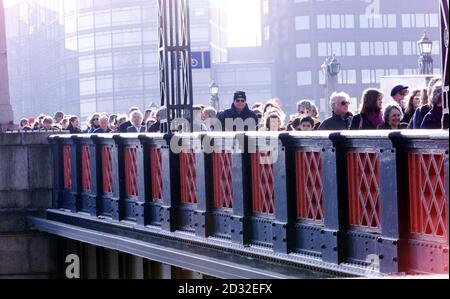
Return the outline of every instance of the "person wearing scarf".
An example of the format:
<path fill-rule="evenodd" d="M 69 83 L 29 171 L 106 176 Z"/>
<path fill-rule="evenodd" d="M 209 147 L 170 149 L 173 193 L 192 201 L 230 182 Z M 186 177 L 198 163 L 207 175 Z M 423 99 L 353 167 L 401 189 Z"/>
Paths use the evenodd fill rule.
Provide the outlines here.
<path fill-rule="evenodd" d="M 379 126 L 383 124 L 383 117 L 382 110 L 384 94 L 380 90 L 376 89 L 368 89 L 363 92 L 361 103 L 360 113 L 354 116 L 350 128 L 352 130 L 376 130 Z"/>

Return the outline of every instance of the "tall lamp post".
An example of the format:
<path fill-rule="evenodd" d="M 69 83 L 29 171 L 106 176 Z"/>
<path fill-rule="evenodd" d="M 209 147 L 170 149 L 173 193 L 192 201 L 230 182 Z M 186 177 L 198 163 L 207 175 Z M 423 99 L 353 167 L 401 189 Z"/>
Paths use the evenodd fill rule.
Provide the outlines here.
<path fill-rule="evenodd" d="M 417 42 L 419 50 L 420 55 L 419 62 L 419 73 L 425 75 L 432 74 L 433 72 L 433 59 L 431 55 L 433 46 L 432 41 L 428 38 L 426 30 L 421 39 Z"/>
<path fill-rule="evenodd" d="M 338 79 L 338 75 L 341 70 L 341 63 L 337 60 L 335 55 L 331 56 L 332 57 L 327 57 L 325 61 L 321 67 L 325 78 L 325 82 L 326 90 L 325 97 L 326 107 L 325 111 L 327 116 L 331 115 L 330 106 L 329 108 L 328 102 L 333 92 L 337 90 Z"/>
<path fill-rule="evenodd" d="M 218 112 L 220 109 L 220 105 L 219 98 L 218 93 L 219 95 L 219 88 L 218 84 L 214 81 L 212 81 L 209 87 L 210 91 L 211 98 L 210 101 L 211 106 L 215 108 Z"/>

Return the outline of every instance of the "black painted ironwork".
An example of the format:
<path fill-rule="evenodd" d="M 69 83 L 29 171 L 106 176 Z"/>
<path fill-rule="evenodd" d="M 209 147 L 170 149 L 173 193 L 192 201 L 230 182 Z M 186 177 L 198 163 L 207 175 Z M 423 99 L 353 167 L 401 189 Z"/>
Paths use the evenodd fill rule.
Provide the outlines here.
<path fill-rule="evenodd" d="M 448 56 L 449 36 L 449 30 L 448 26 L 449 20 L 449 0 L 440 0 L 441 31 L 442 63 L 443 84 L 444 82 L 443 91 L 443 128 L 448 130 L 449 126 L 449 87 L 448 64 Z"/>
<path fill-rule="evenodd" d="M 191 57 L 190 34 L 189 0 L 158 0 L 158 20 L 159 54 L 160 88 L 161 106 L 165 108 L 165 113 L 162 113 L 161 122 L 161 132 L 168 133 L 179 131 L 192 131 L 192 119 L 193 113 L 192 109 L 193 101 L 192 78 Z M 177 121 L 179 119 L 184 119 L 189 123 Z"/>

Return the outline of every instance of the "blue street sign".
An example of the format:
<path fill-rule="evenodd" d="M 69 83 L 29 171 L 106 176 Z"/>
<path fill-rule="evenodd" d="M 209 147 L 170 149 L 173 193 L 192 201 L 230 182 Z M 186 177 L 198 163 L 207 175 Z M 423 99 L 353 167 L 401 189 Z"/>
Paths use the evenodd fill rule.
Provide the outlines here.
<path fill-rule="evenodd" d="M 207 69 L 211 68 L 211 59 L 210 52 L 192 52 L 192 68 L 195 69 Z"/>

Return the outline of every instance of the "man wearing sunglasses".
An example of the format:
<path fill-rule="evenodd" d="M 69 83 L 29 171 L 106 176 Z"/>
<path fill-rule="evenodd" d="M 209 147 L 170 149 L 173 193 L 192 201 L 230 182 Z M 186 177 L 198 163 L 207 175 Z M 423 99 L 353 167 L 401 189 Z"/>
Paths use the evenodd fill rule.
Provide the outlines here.
<path fill-rule="evenodd" d="M 330 105 L 332 110 L 332 116 L 327 119 L 323 121 L 318 130 L 329 131 L 335 131 L 348 130 L 350 126 L 352 119 L 352 115 L 349 111 L 350 100 L 350 96 L 345 92 L 337 93 L 336 92 L 331 95 L 330 101 Z"/>
<path fill-rule="evenodd" d="M 234 95 L 233 103 L 230 109 L 224 111 L 217 116 L 222 125 L 222 129 L 225 131 L 256 131 L 257 126 L 258 122 L 258 117 L 254 112 L 250 110 L 247 104 L 247 98 L 245 92 L 241 91 L 237 91 Z"/>
<path fill-rule="evenodd" d="M 391 96 L 396 103 L 400 106 L 403 111 L 404 114 L 405 112 L 405 98 L 409 93 L 408 88 L 409 90 L 409 87 L 401 85 L 397 85 L 399 86 L 394 87 L 391 92 Z"/>

